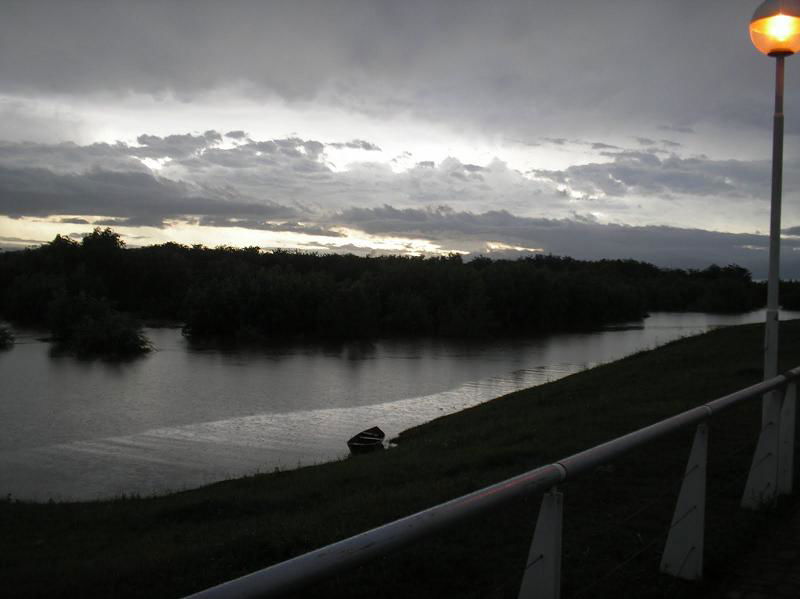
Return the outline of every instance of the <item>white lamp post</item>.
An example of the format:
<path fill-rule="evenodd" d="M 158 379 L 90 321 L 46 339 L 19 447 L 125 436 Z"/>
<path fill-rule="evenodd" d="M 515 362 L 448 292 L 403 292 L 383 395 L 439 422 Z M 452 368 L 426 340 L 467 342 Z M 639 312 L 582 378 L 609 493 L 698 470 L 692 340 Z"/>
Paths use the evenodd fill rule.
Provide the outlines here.
<path fill-rule="evenodd" d="M 779 306 L 778 301 L 780 246 L 783 140 L 784 58 L 800 51 L 800 0 L 766 0 L 756 9 L 749 26 L 751 39 L 756 48 L 763 53 L 776 59 L 776 86 L 773 143 L 769 264 L 767 309 L 765 337 L 764 379 L 770 379 L 778 374 L 778 338 Z M 762 415 L 766 423 L 769 410 L 767 399 L 763 404 Z"/>

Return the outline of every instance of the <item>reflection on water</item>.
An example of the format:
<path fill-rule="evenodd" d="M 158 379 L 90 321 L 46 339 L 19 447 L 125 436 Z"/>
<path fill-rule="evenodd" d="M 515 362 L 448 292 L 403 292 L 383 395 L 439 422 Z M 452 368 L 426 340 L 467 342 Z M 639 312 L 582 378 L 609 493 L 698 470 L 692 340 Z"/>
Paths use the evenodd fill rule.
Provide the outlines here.
<path fill-rule="evenodd" d="M 483 402 L 509 392 L 560 378 L 569 374 L 717 326 L 763 321 L 763 311 L 738 316 L 656 313 L 646 320 L 591 333 L 560 334 L 539 339 L 462 343 L 434 340 L 359 342 L 334 345 L 307 344 L 241 351 L 190 348 L 178 329 L 147 329 L 147 334 L 158 351 L 128 363 L 87 362 L 48 353 L 49 345 L 34 332 L 18 331 L 15 349 L 0 354 L 2 397 L 0 404 L 0 493 L 22 498 L 94 498 L 129 493 L 148 494 L 192 487 L 233 476 L 321 462 L 347 455 L 346 439 L 361 430 L 378 424 L 391 438 L 404 429 Z M 783 319 L 798 317 L 800 313 L 783 313 Z"/>

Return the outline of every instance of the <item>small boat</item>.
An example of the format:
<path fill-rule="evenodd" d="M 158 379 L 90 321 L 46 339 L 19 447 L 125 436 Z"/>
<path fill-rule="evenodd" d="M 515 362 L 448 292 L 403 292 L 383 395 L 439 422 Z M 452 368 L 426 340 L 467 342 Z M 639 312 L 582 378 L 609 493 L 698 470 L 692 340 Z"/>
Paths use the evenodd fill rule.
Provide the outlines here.
<path fill-rule="evenodd" d="M 383 441 L 385 437 L 385 433 L 380 428 L 376 426 L 361 432 L 351 438 L 347 441 L 347 445 L 352 453 L 365 453 L 383 448 Z"/>

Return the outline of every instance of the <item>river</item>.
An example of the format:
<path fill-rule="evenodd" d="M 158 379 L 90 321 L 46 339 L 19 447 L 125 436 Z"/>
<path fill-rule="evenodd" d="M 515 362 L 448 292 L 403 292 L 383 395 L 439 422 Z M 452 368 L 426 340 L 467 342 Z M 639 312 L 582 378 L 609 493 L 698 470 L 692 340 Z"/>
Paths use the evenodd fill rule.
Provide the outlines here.
<path fill-rule="evenodd" d="M 387 340 L 333 344 L 298 344 L 254 350 L 197 349 L 191 346 L 177 328 L 149 328 L 144 330 L 156 349 L 145 357 L 126 362 L 85 361 L 55 353 L 39 331 L 18 330 L 14 348 L 0 353 L 0 494 L 22 499 L 86 500 L 129 494 L 149 495 L 190 488 L 227 478 L 330 461 L 347 455 L 346 438 L 377 424 L 391 437 L 405 429 L 519 389 L 537 385 L 677 339 L 721 326 L 763 321 L 763 310 L 739 315 L 717 315 L 698 313 L 655 313 L 643 320 L 588 333 L 557 334 L 533 339 L 465 343 L 442 340 Z M 782 320 L 800 317 L 800 312 L 783 312 Z"/>

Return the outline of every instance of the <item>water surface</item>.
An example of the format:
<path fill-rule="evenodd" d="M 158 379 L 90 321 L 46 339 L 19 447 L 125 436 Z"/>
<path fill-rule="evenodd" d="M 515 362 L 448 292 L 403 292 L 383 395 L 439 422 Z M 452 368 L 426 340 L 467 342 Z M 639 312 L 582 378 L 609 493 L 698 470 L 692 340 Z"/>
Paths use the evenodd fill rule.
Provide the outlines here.
<path fill-rule="evenodd" d="M 763 321 L 763 311 L 733 316 L 692 313 L 656 313 L 644 320 L 590 333 L 559 334 L 536 339 L 470 343 L 437 340 L 360 342 L 330 345 L 306 344 L 242 351 L 192 348 L 176 328 L 145 329 L 157 351 L 130 362 L 81 361 L 69 356 L 52 355 L 50 344 L 34 331 L 18 331 L 14 349 L 0 353 L 0 494 L 33 499 L 90 499 L 125 494 L 151 494 L 194 487 L 225 478 L 336 459 L 347 454 L 346 439 L 361 430 L 378 424 L 390 437 L 407 428 L 480 403 L 512 391 L 554 380 L 575 372 L 717 326 Z M 800 313 L 784 312 L 782 319 L 800 317 Z"/>

